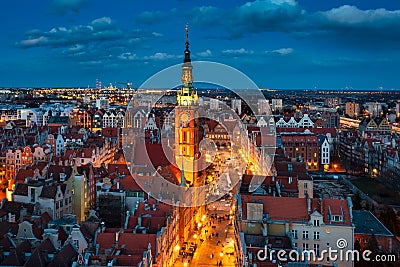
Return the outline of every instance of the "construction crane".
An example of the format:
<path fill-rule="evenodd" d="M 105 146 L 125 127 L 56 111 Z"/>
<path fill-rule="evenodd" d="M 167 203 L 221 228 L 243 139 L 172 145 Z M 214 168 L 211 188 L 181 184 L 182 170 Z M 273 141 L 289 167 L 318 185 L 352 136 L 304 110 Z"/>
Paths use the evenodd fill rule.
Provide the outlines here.
<path fill-rule="evenodd" d="M 126 86 L 126 88 L 131 89 L 132 89 L 132 82 L 126 81 L 128 82 L 117 82 L 117 84 L 122 84 Z"/>

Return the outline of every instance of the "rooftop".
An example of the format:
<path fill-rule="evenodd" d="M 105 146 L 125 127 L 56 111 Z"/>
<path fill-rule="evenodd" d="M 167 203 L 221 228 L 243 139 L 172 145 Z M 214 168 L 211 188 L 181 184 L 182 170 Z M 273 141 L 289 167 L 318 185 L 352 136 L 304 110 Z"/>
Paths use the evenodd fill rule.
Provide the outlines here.
<path fill-rule="evenodd" d="M 355 228 L 354 233 L 357 234 L 370 234 L 386 236 L 393 236 L 393 234 L 374 216 L 370 211 L 362 210 L 354 210 L 353 213 L 353 217 L 355 225 Z"/>

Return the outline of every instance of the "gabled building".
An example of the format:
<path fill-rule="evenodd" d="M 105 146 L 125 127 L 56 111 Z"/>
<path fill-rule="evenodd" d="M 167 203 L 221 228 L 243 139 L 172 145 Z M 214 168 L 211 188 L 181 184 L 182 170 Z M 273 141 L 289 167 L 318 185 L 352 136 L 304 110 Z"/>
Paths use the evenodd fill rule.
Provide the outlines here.
<path fill-rule="evenodd" d="M 392 130 L 392 127 L 385 117 L 377 117 L 373 118 L 370 118 L 364 119 L 360 122 L 359 126 L 359 130 L 364 133 L 373 133 L 390 134 Z"/>
<path fill-rule="evenodd" d="M 241 245 L 245 251 L 251 251 L 253 244 L 250 240 L 258 239 L 259 247 L 256 249 L 262 249 L 266 246 L 275 250 L 279 249 L 296 250 L 300 253 L 307 251 L 312 251 L 317 255 L 316 260 L 311 259 L 310 263 L 317 264 L 329 265 L 333 263 L 328 257 L 321 254 L 321 251 L 329 248 L 340 250 L 337 246 L 337 240 L 344 239 L 348 242 L 346 249 L 353 249 L 354 245 L 354 230 L 352 214 L 352 201 L 333 199 L 291 198 L 265 196 L 243 195 L 239 198 L 238 205 L 238 215 L 241 239 Z M 338 266 L 353 266 L 353 262 L 349 261 L 337 261 Z M 287 243 L 285 247 L 279 247 L 283 242 Z M 257 258 L 253 257 L 253 263 L 257 262 Z M 320 256 L 324 260 L 318 260 Z M 275 241 L 279 239 L 279 243 Z"/>

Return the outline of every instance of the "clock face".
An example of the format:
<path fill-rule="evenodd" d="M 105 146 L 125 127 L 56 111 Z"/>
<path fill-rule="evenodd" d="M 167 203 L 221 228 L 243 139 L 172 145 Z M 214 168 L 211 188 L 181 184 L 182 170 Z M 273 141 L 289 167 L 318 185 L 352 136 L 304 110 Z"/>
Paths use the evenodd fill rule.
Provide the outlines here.
<path fill-rule="evenodd" d="M 185 124 L 189 122 L 189 113 L 188 115 L 185 111 L 185 113 L 183 113 L 180 115 L 180 119 L 181 123 L 184 123 Z"/>

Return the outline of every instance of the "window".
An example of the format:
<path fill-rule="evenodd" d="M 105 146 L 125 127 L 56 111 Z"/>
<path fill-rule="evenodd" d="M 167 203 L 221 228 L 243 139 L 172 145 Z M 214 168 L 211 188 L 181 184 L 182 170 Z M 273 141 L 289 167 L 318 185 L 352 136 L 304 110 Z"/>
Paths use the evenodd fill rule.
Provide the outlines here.
<path fill-rule="evenodd" d="M 308 239 L 309 238 L 308 233 L 308 231 L 303 231 L 303 239 Z"/>
<path fill-rule="evenodd" d="M 308 250 L 309 246 L 308 248 L 308 243 L 303 243 L 302 247 L 303 251 Z"/>
<path fill-rule="evenodd" d="M 298 238 L 298 234 L 297 230 L 292 230 L 292 236 L 295 240 L 296 239 Z"/>
<path fill-rule="evenodd" d="M 308 184 L 306 183 L 304 183 L 304 189 L 307 189 L 308 188 Z"/>
<path fill-rule="evenodd" d="M 342 222 L 343 221 L 343 217 L 342 216 L 334 215 L 332 221 L 337 222 Z"/>
<path fill-rule="evenodd" d="M 291 172 L 293 171 L 293 167 L 291 163 L 289 163 L 288 166 L 288 171 Z"/>
<path fill-rule="evenodd" d="M 314 223 L 313 225 L 316 226 L 320 226 L 320 222 L 317 218 L 316 220 L 315 218 Z"/>
<path fill-rule="evenodd" d="M 320 238 L 320 233 L 317 231 L 315 231 L 314 234 L 314 240 L 319 240 Z"/>
<path fill-rule="evenodd" d="M 313 245 L 313 249 L 314 251 L 316 256 L 320 256 L 320 248 L 319 244 L 315 244 Z"/>
<path fill-rule="evenodd" d="M 33 188 L 32 187 L 30 191 L 31 193 L 31 202 L 35 202 L 35 189 Z"/>

